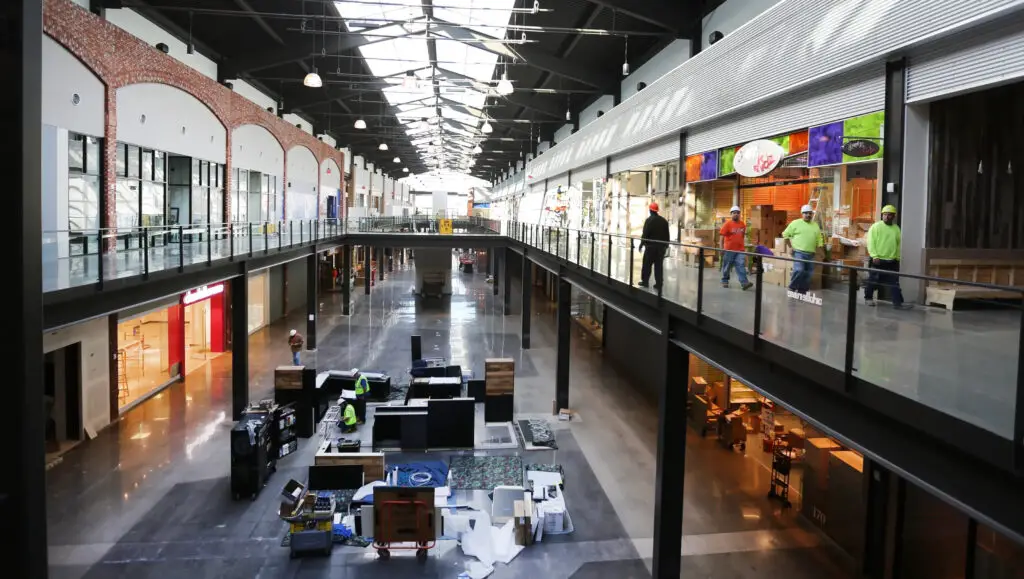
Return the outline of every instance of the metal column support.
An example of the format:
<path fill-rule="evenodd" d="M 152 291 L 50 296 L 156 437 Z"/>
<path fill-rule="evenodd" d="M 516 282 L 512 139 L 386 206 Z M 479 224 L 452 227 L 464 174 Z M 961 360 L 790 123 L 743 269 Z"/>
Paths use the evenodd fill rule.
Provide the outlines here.
<path fill-rule="evenodd" d="M 237 421 L 241 416 L 249 402 L 248 335 L 248 280 L 246 274 L 231 278 L 229 284 L 231 296 L 232 376 L 232 417 Z"/>
<path fill-rule="evenodd" d="M 901 186 L 903 171 L 906 94 L 906 81 L 907 59 L 886 62 L 885 97 L 885 116 L 883 161 L 882 165 L 883 205 L 891 204 L 901 209 Z M 898 211 L 897 220 L 902 212 Z"/>
<path fill-rule="evenodd" d="M 45 429 L 43 377 L 42 240 L 40 192 L 42 169 L 41 95 L 42 45 L 42 3 L 38 0 L 9 0 L 0 5 L 0 21 L 4 21 L 4 34 L 0 40 L 0 69 L 10 85 L 0 98 L 6 112 L 1 122 L 8 145 L 0 160 L 7 188 L 13 191 L 5 205 L 8 217 L 5 230 L 9 255 L 5 262 L 9 286 L 13 289 L 5 329 L 13 338 L 4 351 L 5 377 L 11 386 L 5 394 L 6 415 L 0 426 L 0 434 L 7 443 L 3 473 L 0 477 L 0 517 L 6 538 L 4 563 L 8 576 L 46 579 L 48 572 L 45 461 Z"/>
<path fill-rule="evenodd" d="M 556 385 L 556 406 L 558 410 L 569 407 L 570 357 L 571 347 L 571 331 L 572 319 L 570 314 L 572 309 L 571 296 L 571 286 L 567 280 L 558 277 L 557 338 Z"/>
<path fill-rule="evenodd" d="M 511 278 L 508 266 L 508 248 L 502 248 L 501 268 L 503 271 L 503 281 L 504 285 L 503 292 L 503 315 L 510 315 L 511 311 L 510 303 L 511 285 Z M 496 279 L 496 286 L 497 284 L 497 277 Z"/>
<path fill-rule="evenodd" d="M 342 282 L 342 315 L 350 315 L 350 303 L 351 299 L 350 292 L 350 287 L 352 268 L 352 246 L 346 245 L 341 247 L 343 252 L 342 265 L 342 275 L 339 276 Z"/>
<path fill-rule="evenodd" d="M 679 418 L 686 412 L 686 386 L 689 357 L 688 353 L 671 342 L 670 319 L 667 315 L 662 327 L 661 346 L 658 353 L 661 360 L 660 369 L 663 375 L 659 385 L 659 422 L 658 426 L 652 579 L 677 579 L 681 572 L 681 549 L 686 443 L 686 421 Z"/>
<path fill-rule="evenodd" d="M 492 286 L 493 295 L 498 295 L 499 293 L 498 287 L 499 287 L 500 270 L 499 263 L 499 248 L 496 247 L 491 249 L 488 257 L 488 261 L 492 276 Z"/>
<path fill-rule="evenodd" d="M 315 351 L 317 348 L 317 318 L 319 293 L 318 289 L 319 277 L 319 253 L 314 253 L 306 257 L 307 281 L 306 279 L 307 324 L 305 342 L 306 351 Z"/>
<path fill-rule="evenodd" d="M 530 349 L 530 326 L 532 314 L 531 309 L 531 303 L 533 286 L 532 277 L 532 264 L 524 253 L 522 268 L 522 293 L 521 304 L 522 340 L 522 349 Z"/>
<path fill-rule="evenodd" d="M 364 265 L 363 269 L 364 275 L 364 291 L 365 295 L 369 295 L 371 286 L 371 270 L 370 247 L 364 245 L 363 249 L 364 259 Z"/>

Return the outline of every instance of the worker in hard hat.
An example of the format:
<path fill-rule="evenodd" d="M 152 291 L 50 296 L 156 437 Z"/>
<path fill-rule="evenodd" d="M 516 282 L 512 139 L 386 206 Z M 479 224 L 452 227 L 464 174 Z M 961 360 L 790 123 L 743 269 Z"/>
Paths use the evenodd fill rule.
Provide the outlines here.
<path fill-rule="evenodd" d="M 344 399 L 341 400 L 342 410 L 341 428 L 343 433 L 350 433 L 356 430 L 357 418 L 355 407 L 352 403 Z"/>
<path fill-rule="evenodd" d="M 745 244 L 746 224 L 741 219 L 741 209 L 737 206 L 733 206 L 730 210 L 730 219 L 723 224 L 719 231 L 723 252 L 721 262 L 721 283 L 723 288 L 729 287 L 731 269 L 735 268 L 742 289 L 746 290 L 753 286 L 748 280 L 745 264 L 746 259 L 744 252 L 746 248 Z"/>
<path fill-rule="evenodd" d="M 354 376 L 355 382 L 354 388 L 356 397 L 358 399 L 364 399 L 369 393 L 369 387 L 367 378 L 361 374 L 359 368 L 353 368 L 351 371 Z"/>
<path fill-rule="evenodd" d="M 792 254 L 798 261 L 793 262 L 793 269 L 789 286 L 790 290 L 804 294 L 810 290 L 811 280 L 813 273 L 813 262 L 817 248 L 823 247 L 824 243 L 819 225 L 813 221 L 814 209 L 809 205 L 802 205 L 801 210 L 802 218 L 792 221 L 783 232 L 782 237 L 786 239 L 786 243 L 792 250 Z"/>
<path fill-rule="evenodd" d="M 649 216 L 644 222 L 639 249 L 643 253 L 640 287 L 648 287 L 649 279 L 653 267 L 655 280 L 655 289 L 661 289 L 663 281 L 663 260 L 666 254 L 670 235 L 669 225 L 666 219 L 660 216 L 658 203 L 652 201 L 649 205 Z"/>
<path fill-rule="evenodd" d="M 300 357 L 300 353 L 304 344 L 304 340 L 301 334 L 300 334 L 293 328 L 289 333 L 288 343 L 292 353 L 293 365 L 297 366 L 301 365 Z"/>
<path fill-rule="evenodd" d="M 903 297 L 899 283 L 899 276 L 895 273 L 886 273 L 899 271 L 901 248 L 901 229 L 895 222 L 897 211 L 893 205 L 886 205 L 881 212 L 881 220 L 873 224 L 869 230 L 866 237 L 870 271 L 864 291 L 865 304 L 873 307 L 876 303 L 874 299 L 875 291 L 881 286 L 889 287 L 893 307 L 897 309 L 909 309 L 911 306 L 903 302 Z"/>

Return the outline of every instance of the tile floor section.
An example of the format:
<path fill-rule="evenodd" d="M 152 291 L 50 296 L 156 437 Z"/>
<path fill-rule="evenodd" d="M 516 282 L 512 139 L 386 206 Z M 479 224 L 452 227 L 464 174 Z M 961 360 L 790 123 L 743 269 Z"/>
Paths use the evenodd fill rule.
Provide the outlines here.
<path fill-rule="evenodd" d="M 276 516 L 278 489 L 288 478 L 302 478 L 316 448 L 302 440 L 299 452 L 282 460 L 267 489 L 254 501 L 232 502 L 229 491 L 228 437 L 231 397 L 230 356 L 222 356 L 128 413 L 121 421 L 72 451 L 47 473 L 51 577 L 76 579 L 210 577 L 455 578 L 464 560 L 457 547 L 435 552 L 424 565 L 398 556 L 386 564 L 374 560 L 367 550 L 337 547 L 330 558 L 289 559 L 288 549 L 279 546 L 286 527 Z M 508 567 L 499 566 L 492 577 L 499 579 L 515 577 L 628 579 L 649 577 L 653 524 L 656 420 L 655 401 L 635 397 L 625 400 L 622 392 L 638 392 L 609 364 L 589 338 L 573 334 L 571 397 L 581 419 L 572 423 L 551 423 L 560 449 L 531 452 L 498 449 L 487 454 L 521 457 L 523 462 L 562 466 L 565 472 L 567 501 L 577 531 L 525 549 Z M 519 315 L 501 316 L 501 296 L 494 296 L 483 274 L 453 274 L 455 295 L 438 308 L 426 306 L 409 294 L 414 274 L 407 269 L 390 275 L 367 297 L 357 293 L 352 316 L 340 317 L 339 293 L 323 295 L 319 351 L 306 358 L 320 368 L 372 367 L 402 377 L 410 364 L 409 334 L 420 333 L 426 356 L 445 356 L 480 374 L 484 357 L 513 357 L 517 361 L 516 416 L 523 419 L 547 416 L 553 399 L 556 336 L 553 306 L 539 296 L 534 299 L 533 350 L 519 348 Z M 790 579 L 845 578 L 847 561 L 830 542 L 799 519 L 796 509 L 784 510 L 766 497 L 769 472 L 755 460 L 723 449 L 691 432 L 688 437 L 682 577 L 786 577 Z M 250 380 L 253 399 L 270 394 L 274 367 L 290 360 L 285 338 L 290 327 L 303 325 L 304 308 L 250 337 Z M 434 454 L 389 456 L 389 462 L 440 459 Z"/>

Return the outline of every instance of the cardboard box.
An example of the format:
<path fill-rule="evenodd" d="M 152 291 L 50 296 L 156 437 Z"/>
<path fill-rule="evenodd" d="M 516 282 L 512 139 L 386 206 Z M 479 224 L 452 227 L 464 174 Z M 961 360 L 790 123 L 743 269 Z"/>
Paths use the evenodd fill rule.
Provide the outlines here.
<path fill-rule="evenodd" d="M 770 228 L 772 223 L 772 219 L 771 215 L 773 211 L 773 205 L 757 205 L 751 207 L 749 214 L 748 221 L 751 227 L 759 229 L 766 228 Z"/>
<path fill-rule="evenodd" d="M 788 268 L 783 268 L 777 267 L 769 271 L 767 269 L 762 275 L 762 280 L 765 284 L 777 286 L 784 286 L 788 285 L 789 276 L 789 272 Z"/>
<path fill-rule="evenodd" d="M 776 235 L 780 235 L 788 225 L 788 213 L 783 210 L 772 210 L 770 216 L 771 228 L 776 231 Z"/>
<path fill-rule="evenodd" d="M 784 256 L 787 252 L 786 242 L 785 238 L 780 237 L 776 237 L 773 241 L 773 251 L 776 256 Z"/>
<path fill-rule="evenodd" d="M 516 544 L 522 546 L 530 546 L 533 542 L 533 506 L 531 494 L 526 494 L 523 500 L 514 501 L 514 535 Z"/>

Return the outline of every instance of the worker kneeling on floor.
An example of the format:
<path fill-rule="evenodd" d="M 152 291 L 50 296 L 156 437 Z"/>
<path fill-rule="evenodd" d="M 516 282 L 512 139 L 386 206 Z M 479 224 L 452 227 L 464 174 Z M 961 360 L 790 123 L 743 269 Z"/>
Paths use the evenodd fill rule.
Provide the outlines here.
<path fill-rule="evenodd" d="M 342 431 L 345 433 L 350 433 L 356 431 L 357 418 L 354 405 L 346 400 L 342 400 L 343 407 L 342 414 Z"/>

